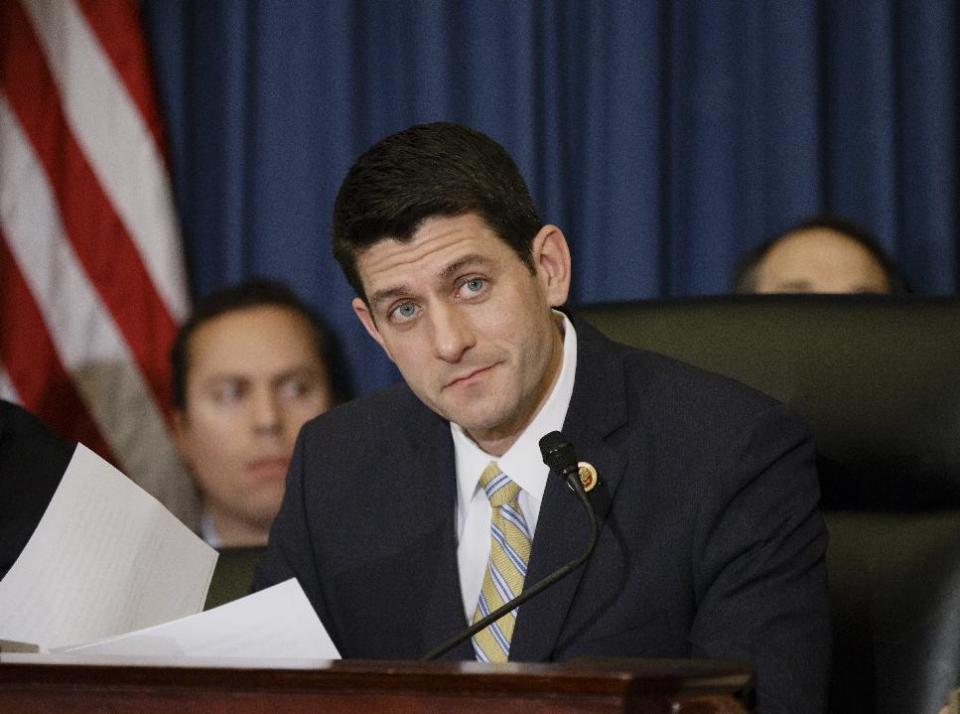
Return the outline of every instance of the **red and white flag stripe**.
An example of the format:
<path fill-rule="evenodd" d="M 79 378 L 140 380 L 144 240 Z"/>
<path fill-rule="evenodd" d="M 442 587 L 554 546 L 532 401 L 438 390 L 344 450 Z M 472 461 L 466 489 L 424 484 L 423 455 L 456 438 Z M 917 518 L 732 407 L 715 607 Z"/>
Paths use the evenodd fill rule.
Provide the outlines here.
<path fill-rule="evenodd" d="M 188 522 L 197 516 L 193 489 L 178 460 L 169 434 L 169 349 L 188 307 L 182 253 L 144 40 L 133 0 L 2 0 L 0 8 L 0 395 L 20 402 L 65 436 L 85 443 L 109 459 Z"/>

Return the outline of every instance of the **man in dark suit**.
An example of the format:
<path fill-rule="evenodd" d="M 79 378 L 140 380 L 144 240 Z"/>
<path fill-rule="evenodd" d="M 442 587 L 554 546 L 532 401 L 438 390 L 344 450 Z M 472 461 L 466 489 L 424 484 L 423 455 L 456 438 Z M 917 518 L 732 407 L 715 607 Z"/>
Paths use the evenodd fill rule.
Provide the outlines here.
<path fill-rule="evenodd" d="M 20 554 L 39 522 L 48 505 L 73 454 L 74 446 L 51 433 L 38 419 L 17 405 L 0 399 L 0 579 L 4 576 Z"/>
<path fill-rule="evenodd" d="M 818 711 L 822 708 L 830 654 L 824 558 L 826 534 L 819 512 L 812 443 L 807 432 L 776 403 L 746 387 L 665 358 L 612 343 L 585 324 L 557 311 L 568 296 L 571 262 L 564 235 L 556 226 L 541 224 L 522 178 L 503 148 L 478 132 L 451 123 L 416 126 L 380 141 L 357 161 L 341 187 L 334 213 L 334 252 L 358 296 L 352 305 L 363 325 L 397 365 L 406 383 L 340 407 L 303 427 L 288 475 L 287 492 L 254 587 L 297 577 L 344 657 L 416 658 L 476 620 L 500 592 L 503 600 L 518 590 L 514 578 L 529 585 L 582 552 L 588 531 L 583 508 L 542 462 L 536 442 L 544 434 L 558 428 L 600 475 L 589 496 L 602 524 L 598 546 L 585 566 L 501 620 L 489 642 L 475 638 L 446 655 L 456 659 L 535 661 L 583 657 L 724 657 L 748 659 L 756 666 L 761 711 Z M 495 491 L 508 482 L 511 495 L 509 503 L 497 501 Z"/>

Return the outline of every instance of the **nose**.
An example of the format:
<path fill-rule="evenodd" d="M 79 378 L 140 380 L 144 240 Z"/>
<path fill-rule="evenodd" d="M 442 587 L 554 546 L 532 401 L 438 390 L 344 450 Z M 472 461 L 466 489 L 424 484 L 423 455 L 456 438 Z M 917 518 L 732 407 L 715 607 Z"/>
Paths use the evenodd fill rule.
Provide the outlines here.
<path fill-rule="evenodd" d="M 256 391 L 253 401 L 253 423 L 254 429 L 257 433 L 274 434 L 279 432 L 282 424 L 282 412 L 276 396 L 270 389 L 264 388 Z"/>
<path fill-rule="evenodd" d="M 432 306 L 431 313 L 435 354 L 444 362 L 457 363 L 463 356 L 476 342 L 474 332 L 468 318 L 461 309 L 449 304 L 438 303 Z"/>

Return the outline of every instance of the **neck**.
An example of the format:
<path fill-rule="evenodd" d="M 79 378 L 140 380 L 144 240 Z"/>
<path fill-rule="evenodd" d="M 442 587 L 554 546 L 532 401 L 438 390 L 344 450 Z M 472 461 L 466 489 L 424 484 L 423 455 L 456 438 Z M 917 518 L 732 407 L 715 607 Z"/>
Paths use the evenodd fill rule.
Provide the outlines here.
<path fill-rule="evenodd" d="M 225 548 L 236 547 L 251 547 L 264 546 L 268 543 L 269 531 L 269 525 L 256 524 L 238 518 L 217 508 L 208 506 L 208 510 L 221 547 Z"/>

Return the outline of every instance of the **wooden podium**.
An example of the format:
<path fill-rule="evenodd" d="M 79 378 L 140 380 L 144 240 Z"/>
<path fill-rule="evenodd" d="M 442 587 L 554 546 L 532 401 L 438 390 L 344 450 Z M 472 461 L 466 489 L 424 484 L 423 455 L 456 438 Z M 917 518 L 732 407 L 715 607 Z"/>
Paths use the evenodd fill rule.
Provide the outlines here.
<path fill-rule="evenodd" d="M 748 666 L 721 661 L 653 660 L 586 661 L 550 664 L 428 663 L 345 660 L 314 669 L 232 669 L 114 665 L 0 664 L 0 712 L 118 712 L 194 714 L 217 712 L 391 712 L 515 712 L 519 714 L 578 712 L 650 712 L 698 714 L 753 711 L 753 678 Z"/>

